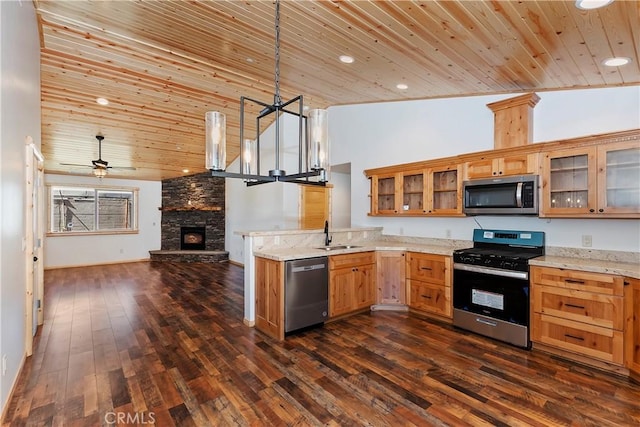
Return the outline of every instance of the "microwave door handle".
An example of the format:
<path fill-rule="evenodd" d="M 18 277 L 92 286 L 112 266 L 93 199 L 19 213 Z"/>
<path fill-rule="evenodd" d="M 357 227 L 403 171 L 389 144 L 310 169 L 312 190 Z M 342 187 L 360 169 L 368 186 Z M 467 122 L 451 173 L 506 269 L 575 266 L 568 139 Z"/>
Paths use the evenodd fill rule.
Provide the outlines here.
<path fill-rule="evenodd" d="M 517 183 L 516 196 L 516 205 L 518 208 L 522 208 L 522 196 L 523 182 L 519 182 Z"/>

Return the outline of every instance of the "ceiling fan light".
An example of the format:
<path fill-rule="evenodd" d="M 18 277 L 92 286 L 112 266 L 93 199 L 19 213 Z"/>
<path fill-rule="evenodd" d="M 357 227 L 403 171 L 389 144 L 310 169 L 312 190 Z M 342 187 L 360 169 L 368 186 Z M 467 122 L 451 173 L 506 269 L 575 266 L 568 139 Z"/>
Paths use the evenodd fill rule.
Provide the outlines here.
<path fill-rule="evenodd" d="M 95 176 L 98 178 L 102 178 L 106 176 L 107 174 L 107 169 L 100 168 L 97 168 L 93 169 L 94 176 Z"/>
<path fill-rule="evenodd" d="M 206 129 L 206 159 L 205 164 L 206 168 L 210 170 L 223 171 L 226 166 L 226 118 L 224 114 L 216 111 L 210 111 L 205 113 Z"/>

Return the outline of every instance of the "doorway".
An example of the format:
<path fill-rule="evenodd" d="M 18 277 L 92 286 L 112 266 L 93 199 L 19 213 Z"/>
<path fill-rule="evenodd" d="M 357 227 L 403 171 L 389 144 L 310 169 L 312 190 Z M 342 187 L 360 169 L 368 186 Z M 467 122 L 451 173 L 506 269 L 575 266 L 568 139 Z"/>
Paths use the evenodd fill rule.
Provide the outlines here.
<path fill-rule="evenodd" d="M 42 302 L 44 293 L 43 268 L 43 242 L 44 232 L 43 228 L 44 186 L 44 158 L 33 142 L 32 138 L 28 136 L 25 140 L 26 146 L 26 165 L 25 169 L 26 191 L 25 221 L 26 227 L 25 250 L 26 280 L 26 328 L 25 351 L 28 357 L 33 351 L 33 339 L 39 325 L 43 324 L 43 306 Z"/>

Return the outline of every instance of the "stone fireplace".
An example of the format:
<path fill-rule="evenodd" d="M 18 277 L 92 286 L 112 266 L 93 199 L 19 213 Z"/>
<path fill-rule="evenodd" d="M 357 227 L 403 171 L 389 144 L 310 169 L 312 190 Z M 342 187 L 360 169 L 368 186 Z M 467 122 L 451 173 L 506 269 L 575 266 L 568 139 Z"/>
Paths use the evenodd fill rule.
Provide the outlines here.
<path fill-rule="evenodd" d="M 157 251 L 150 251 L 151 261 L 173 261 L 188 262 L 192 261 L 219 262 L 228 261 L 228 252 L 224 251 L 225 237 L 225 216 L 224 212 L 225 190 L 224 179 L 211 177 L 208 173 L 194 175 L 164 180 L 162 182 L 162 192 L 161 249 Z"/>

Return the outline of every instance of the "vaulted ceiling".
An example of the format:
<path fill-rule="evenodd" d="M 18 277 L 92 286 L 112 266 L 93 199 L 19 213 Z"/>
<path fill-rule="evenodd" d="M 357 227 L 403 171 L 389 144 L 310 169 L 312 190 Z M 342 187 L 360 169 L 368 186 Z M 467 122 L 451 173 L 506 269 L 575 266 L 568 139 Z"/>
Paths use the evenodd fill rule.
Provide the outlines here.
<path fill-rule="evenodd" d="M 204 112 L 218 110 L 227 115 L 228 163 L 237 156 L 239 143 L 239 102 L 241 95 L 271 103 L 274 95 L 274 1 L 99 1 L 35 0 L 41 35 L 42 147 L 47 173 L 91 174 L 91 168 L 64 164 L 90 165 L 98 156 L 97 134 L 103 135 L 102 157 L 111 165 L 136 169 L 110 169 L 110 176 L 156 180 L 204 171 Z M 281 1 L 280 86 L 284 101 L 301 94 L 309 108 L 324 108 L 334 105 L 447 97 L 631 85 L 640 84 L 640 7 L 637 1 L 618 1 L 598 10 L 580 10 L 573 1 Z M 609 68 L 601 60 L 615 56 L 632 58 L 629 66 Z M 340 63 L 338 56 L 347 54 L 356 60 L 350 64 Z M 111 101 L 106 107 L 95 103 L 99 96 Z M 397 89 L 398 82 L 408 85 L 408 89 Z"/>

